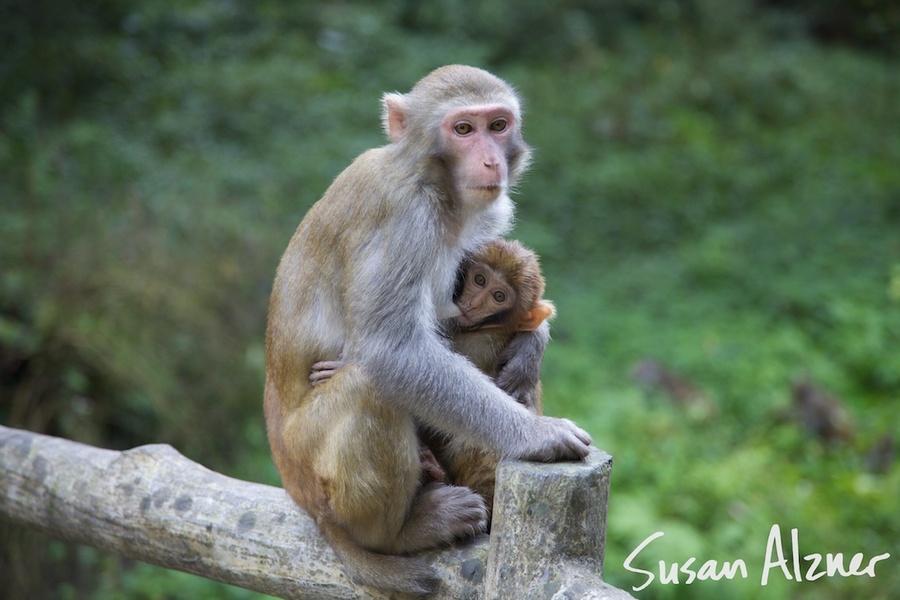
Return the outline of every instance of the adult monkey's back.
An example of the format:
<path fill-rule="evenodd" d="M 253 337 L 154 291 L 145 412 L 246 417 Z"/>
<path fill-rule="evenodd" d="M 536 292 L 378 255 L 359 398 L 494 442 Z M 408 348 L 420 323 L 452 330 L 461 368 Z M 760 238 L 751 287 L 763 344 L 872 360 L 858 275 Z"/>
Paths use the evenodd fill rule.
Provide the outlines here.
<path fill-rule="evenodd" d="M 318 521 L 356 580 L 379 587 L 421 593 L 435 591 L 438 582 L 425 561 L 404 555 L 476 534 L 485 526 L 484 501 L 469 489 L 435 483 L 422 486 L 416 422 L 494 450 L 504 456 L 546 461 L 584 458 L 591 438 L 570 421 L 535 415 L 500 390 L 465 358 L 450 351 L 438 330 L 437 311 L 451 305 L 456 272 L 463 254 L 507 231 L 513 210 L 507 191 L 528 164 L 529 150 L 522 139 L 519 101 L 509 85 L 489 73 L 471 67 L 451 66 L 438 69 L 421 80 L 409 94 L 385 94 L 384 124 L 391 144 L 362 153 L 335 181 L 302 221 L 281 261 L 272 292 L 267 333 L 266 419 L 273 456 L 287 492 Z M 347 364 L 323 385 L 313 388 L 308 380 L 313 363 L 342 355 Z"/>

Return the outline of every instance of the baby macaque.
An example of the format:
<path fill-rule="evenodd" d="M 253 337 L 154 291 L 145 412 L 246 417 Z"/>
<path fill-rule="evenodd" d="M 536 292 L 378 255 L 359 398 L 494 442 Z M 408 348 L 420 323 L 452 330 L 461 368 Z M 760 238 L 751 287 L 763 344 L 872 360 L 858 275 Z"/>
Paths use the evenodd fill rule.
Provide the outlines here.
<path fill-rule="evenodd" d="M 552 303 L 542 298 L 544 283 L 536 254 L 516 241 L 495 240 L 464 260 L 460 270 L 461 276 L 454 298 L 454 306 L 460 313 L 446 323 L 454 350 L 469 358 L 477 367 L 496 381 L 498 386 L 534 412 L 541 413 L 540 372 L 544 350 L 549 339 L 549 327 L 544 323 L 556 313 Z"/>

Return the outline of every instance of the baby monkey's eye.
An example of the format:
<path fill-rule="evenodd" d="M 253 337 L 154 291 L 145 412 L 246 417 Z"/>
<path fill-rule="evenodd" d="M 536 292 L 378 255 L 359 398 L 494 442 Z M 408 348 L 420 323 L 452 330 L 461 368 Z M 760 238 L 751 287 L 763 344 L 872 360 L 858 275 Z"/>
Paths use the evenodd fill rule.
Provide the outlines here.
<path fill-rule="evenodd" d="M 507 297 L 504 291 L 495 291 L 493 294 L 493 299 L 498 303 L 504 303 Z"/>

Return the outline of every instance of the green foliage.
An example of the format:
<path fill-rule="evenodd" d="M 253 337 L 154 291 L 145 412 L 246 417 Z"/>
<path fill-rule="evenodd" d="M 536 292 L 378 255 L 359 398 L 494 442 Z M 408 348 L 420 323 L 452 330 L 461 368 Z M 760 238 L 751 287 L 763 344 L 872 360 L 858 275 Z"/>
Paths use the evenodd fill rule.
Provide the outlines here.
<path fill-rule="evenodd" d="M 897 34 L 900 29 L 900 6 L 890 0 L 827 0 L 811 3 L 800 0 L 768 0 L 767 4 L 787 10 L 794 11 L 801 16 L 807 30 L 818 38 L 831 42 L 849 43 L 887 53 L 895 53 L 899 50 Z"/>
<path fill-rule="evenodd" d="M 745 558 L 753 571 L 749 580 L 648 587 L 639 598 L 759 597 L 759 573 L 769 527 L 799 528 L 804 552 L 892 552 L 900 525 L 893 503 L 900 492 L 900 469 L 867 472 L 864 454 L 880 435 L 900 435 L 893 410 L 900 388 L 900 148 L 898 92 L 891 3 L 838 3 L 667 1 L 555 2 L 477 2 L 468 0 L 308 3 L 149 0 L 138 3 L 0 2 L 0 80 L 0 422 L 117 448 L 166 441 L 201 463 L 248 479 L 276 483 L 260 412 L 266 301 L 280 254 L 305 211 L 356 153 L 381 142 L 378 99 L 383 90 L 406 89 L 431 67 L 455 61 L 487 66 L 516 84 L 526 101 L 526 137 L 536 149 L 536 164 L 519 188 L 516 236 L 538 251 L 559 313 L 543 371 L 547 411 L 576 418 L 615 459 L 605 579 L 627 590 L 643 580 L 621 568 L 625 557 L 654 530 L 667 534 L 642 555 L 641 562 Z M 0 579 L 12 581 L 10 597 L 251 597 L 240 590 L 53 542 L 3 524 Z M 808 376 L 841 397 L 857 429 L 855 442 L 827 449 L 786 417 L 792 380 Z M 766 598 L 896 598 L 900 572 L 883 562 L 876 578 L 769 583 Z M 701 387 L 710 404 L 698 410 L 673 405 L 663 393 L 643 394 L 633 377 L 635 363 L 651 356 Z M 35 565 L 27 578 L 7 564 Z"/>
<path fill-rule="evenodd" d="M 0 39 L 4 39 L 4 55 L 0 61 L 0 109 L 18 101 L 22 90 L 33 90 L 39 93 L 47 108 L 59 113 L 65 113 L 96 96 L 97 92 L 127 80 L 129 67 L 126 55 L 117 51 L 120 44 L 119 28 L 127 13 L 127 3 L 119 0 L 101 0 L 87 4 L 68 0 L 39 0 L 24 2 L 1 0 L 0 5 Z"/>

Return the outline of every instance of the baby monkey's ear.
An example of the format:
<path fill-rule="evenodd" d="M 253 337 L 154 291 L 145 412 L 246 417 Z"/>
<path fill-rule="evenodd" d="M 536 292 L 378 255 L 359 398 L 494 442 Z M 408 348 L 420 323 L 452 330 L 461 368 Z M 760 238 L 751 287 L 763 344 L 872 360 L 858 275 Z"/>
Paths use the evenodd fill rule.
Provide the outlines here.
<path fill-rule="evenodd" d="M 555 314 L 555 308 L 552 303 L 546 300 L 541 300 L 536 303 L 534 308 L 524 313 L 520 322 L 517 328 L 518 331 L 532 331 L 536 329 L 546 320 L 552 318 Z"/>

